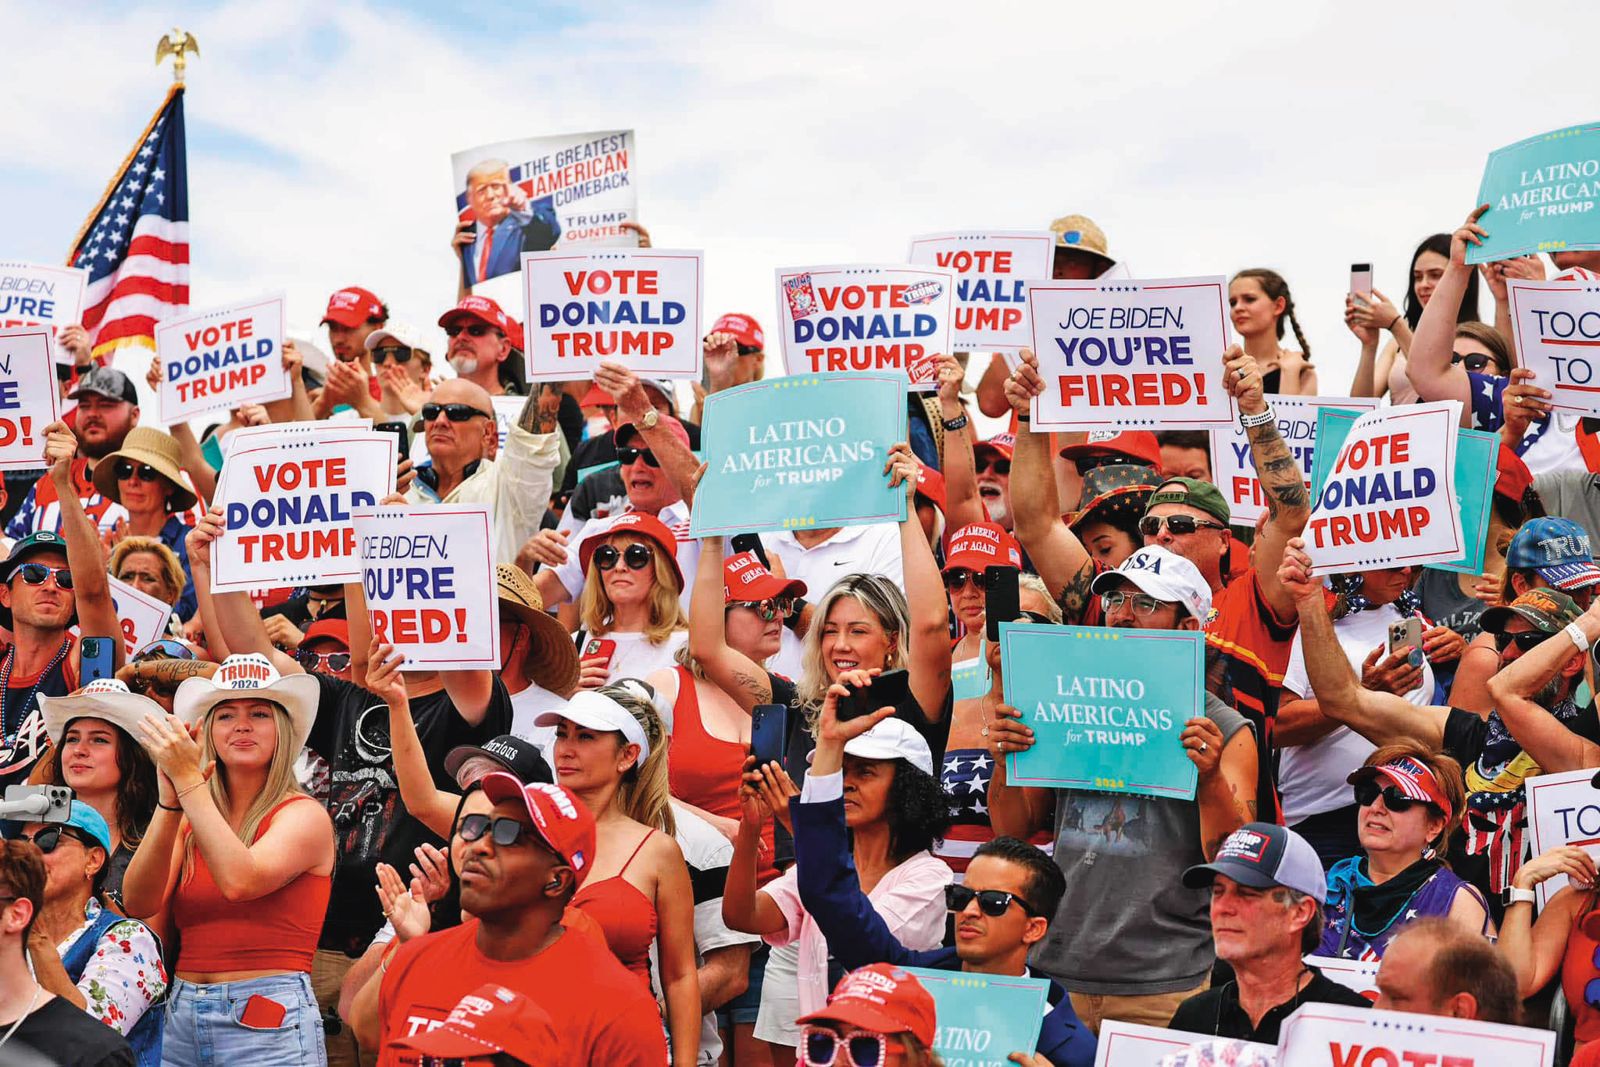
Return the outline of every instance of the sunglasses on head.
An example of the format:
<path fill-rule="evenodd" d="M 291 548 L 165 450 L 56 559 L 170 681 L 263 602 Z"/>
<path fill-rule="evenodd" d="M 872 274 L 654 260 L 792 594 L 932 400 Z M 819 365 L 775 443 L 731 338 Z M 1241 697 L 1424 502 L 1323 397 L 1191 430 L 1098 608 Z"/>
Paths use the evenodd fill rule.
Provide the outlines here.
<path fill-rule="evenodd" d="M 651 450 L 632 447 L 618 447 L 616 450 L 620 466 L 625 467 L 631 465 L 641 459 L 650 467 L 659 469 L 660 463 Z"/>
<path fill-rule="evenodd" d="M 162 477 L 156 469 L 147 464 L 135 464 L 125 459 L 119 459 L 116 463 L 114 469 L 115 479 L 119 481 L 135 478 L 145 482 L 156 482 Z"/>
<path fill-rule="evenodd" d="M 1005 476 L 1011 473 L 1011 461 L 997 455 L 985 455 L 975 459 L 975 473 L 981 474 L 988 470 L 992 469 L 995 474 Z"/>
<path fill-rule="evenodd" d="M 295 654 L 296 661 L 308 671 L 316 672 L 324 663 L 328 671 L 336 673 L 348 669 L 352 661 L 352 653 L 346 652 L 321 653 L 300 647 Z"/>
<path fill-rule="evenodd" d="M 1037 915 L 1036 910 L 1018 894 L 997 890 L 974 890 L 963 884 L 948 884 L 945 888 L 946 909 L 953 912 L 963 912 L 975 898 L 982 913 L 993 918 L 1004 915 L 1014 901 L 1028 916 Z"/>
<path fill-rule="evenodd" d="M 842 1035 L 833 1030 L 816 1026 L 802 1027 L 799 1063 L 805 1067 L 879 1067 L 886 1062 L 889 1051 L 902 1051 L 903 1045 L 899 1042 L 890 1040 L 887 1035 L 866 1031 L 854 1030 Z"/>
<path fill-rule="evenodd" d="M 793 612 L 793 597 L 779 597 L 758 601 L 728 601 L 727 608 L 744 608 L 754 611 L 764 621 L 770 621 L 776 618 L 786 617 Z"/>
<path fill-rule="evenodd" d="M 458 325 L 453 325 L 445 328 L 446 337 L 453 338 L 464 331 L 473 338 L 480 338 L 493 331 L 498 334 L 500 330 L 485 324 L 474 324 L 466 327 Z"/>
<path fill-rule="evenodd" d="M 1224 524 L 1198 519 L 1192 516 L 1179 514 L 1180 515 L 1160 516 L 1146 515 L 1140 519 L 1139 530 L 1144 536 L 1151 537 L 1158 536 L 1163 525 L 1174 535 L 1180 536 L 1195 533 L 1199 528 L 1221 530 L 1228 529 Z"/>
<path fill-rule="evenodd" d="M 1452 352 L 1451 365 L 1463 365 L 1467 371 L 1482 373 L 1490 364 L 1490 357 L 1484 353 L 1475 353 L 1465 354 Z"/>
<path fill-rule="evenodd" d="M 489 414 L 467 404 L 461 403 L 451 403 L 442 405 L 430 402 L 422 405 L 421 415 L 424 422 L 431 422 L 437 419 L 442 412 L 451 423 L 464 423 L 475 417 L 493 418 Z"/>
<path fill-rule="evenodd" d="M 536 842 L 537 836 L 533 828 L 509 817 L 492 817 L 486 814 L 475 813 L 463 816 L 459 823 L 457 832 L 464 842 L 474 842 L 489 834 L 496 845 L 502 847 L 512 847 L 525 838 Z"/>
<path fill-rule="evenodd" d="M 1153 616 L 1166 602 L 1141 592 L 1131 592 L 1124 590 L 1114 590 L 1100 595 L 1103 611 L 1108 615 L 1127 604 L 1134 615 L 1144 617 Z"/>
<path fill-rule="evenodd" d="M 600 545 L 594 552 L 593 559 L 596 566 L 603 572 L 609 571 L 615 568 L 620 560 L 626 565 L 627 569 L 635 571 L 641 570 L 651 565 L 654 556 L 648 545 L 636 542 L 619 551 L 613 544 Z"/>
<path fill-rule="evenodd" d="M 59 589 L 66 590 L 73 590 L 73 577 L 69 567 L 52 568 L 44 564 L 30 562 L 21 564 L 17 572 L 26 584 L 36 586 L 43 585 L 47 579 L 53 575 Z"/>
<path fill-rule="evenodd" d="M 1548 639 L 1550 635 L 1536 631 L 1528 631 L 1514 634 L 1506 633 L 1498 633 L 1494 635 L 1495 646 L 1499 652 L 1504 652 L 1510 646 L 1514 644 L 1523 653 L 1530 652 Z"/>
<path fill-rule="evenodd" d="M 414 352 L 410 347 L 397 345 L 391 346 L 386 345 L 375 347 L 371 352 L 372 363 L 381 367 L 390 357 L 398 364 L 403 365 L 409 363 Z"/>
<path fill-rule="evenodd" d="M 58 846 L 63 835 L 70 837 L 86 847 L 100 847 L 98 842 L 87 839 L 82 835 L 63 826 L 52 826 L 37 831 L 34 835 L 18 834 L 16 839 L 33 842 L 43 855 L 53 853 Z"/>
<path fill-rule="evenodd" d="M 172 639 L 159 639 L 148 644 L 138 651 L 133 658 L 134 663 L 174 659 L 189 660 L 195 658 L 193 652 L 180 642 Z"/>
<path fill-rule="evenodd" d="M 1364 807 L 1373 805 L 1381 794 L 1386 808 L 1393 813 L 1400 814 L 1409 810 L 1415 805 L 1428 803 L 1404 795 L 1397 786 L 1391 785 L 1380 787 L 1375 780 L 1368 779 L 1354 784 L 1354 796 L 1357 804 Z"/>

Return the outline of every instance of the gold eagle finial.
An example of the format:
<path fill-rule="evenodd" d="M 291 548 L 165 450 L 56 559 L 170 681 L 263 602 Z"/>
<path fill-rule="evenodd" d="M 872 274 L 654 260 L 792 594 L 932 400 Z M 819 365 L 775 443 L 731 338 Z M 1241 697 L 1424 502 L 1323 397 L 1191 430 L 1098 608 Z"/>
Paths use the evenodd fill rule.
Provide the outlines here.
<path fill-rule="evenodd" d="M 159 66 L 168 55 L 174 57 L 173 73 L 175 82 L 183 83 L 188 54 L 200 55 L 200 50 L 196 38 L 183 29 L 175 27 L 157 42 L 155 57 L 155 63 Z"/>

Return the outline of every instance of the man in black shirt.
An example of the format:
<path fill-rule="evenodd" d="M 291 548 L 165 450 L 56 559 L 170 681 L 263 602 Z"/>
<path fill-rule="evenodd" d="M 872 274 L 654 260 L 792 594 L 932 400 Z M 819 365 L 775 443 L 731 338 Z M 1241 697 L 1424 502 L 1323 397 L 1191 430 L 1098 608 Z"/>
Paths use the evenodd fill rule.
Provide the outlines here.
<path fill-rule="evenodd" d="M 1326 886 L 1322 864 L 1311 844 L 1288 828 L 1266 823 L 1248 823 L 1226 839 L 1213 862 L 1189 868 L 1182 877 L 1188 888 L 1212 887 L 1211 916 L 1216 955 L 1233 966 L 1234 980 L 1184 1000 L 1170 1022 L 1170 1029 L 1276 1045 L 1281 1023 L 1304 1003 L 1326 1003 L 1369 1007 L 1364 997 L 1328 979 L 1303 962 L 1303 955 L 1314 951 L 1321 937 Z"/>

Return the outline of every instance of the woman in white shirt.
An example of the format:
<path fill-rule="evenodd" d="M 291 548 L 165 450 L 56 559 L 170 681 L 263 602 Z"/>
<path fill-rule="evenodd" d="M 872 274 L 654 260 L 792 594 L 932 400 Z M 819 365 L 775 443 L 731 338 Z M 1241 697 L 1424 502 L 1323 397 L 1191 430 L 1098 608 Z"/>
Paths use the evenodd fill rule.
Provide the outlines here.
<path fill-rule="evenodd" d="M 581 627 L 576 636 L 580 659 L 579 687 L 596 688 L 622 678 L 643 678 L 655 671 L 674 667 L 676 653 L 687 639 L 687 621 L 679 600 L 685 581 L 676 557 L 677 541 L 670 529 L 656 517 L 644 512 L 629 512 L 616 517 L 582 541 L 578 556 L 585 577 L 579 606 Z"/>

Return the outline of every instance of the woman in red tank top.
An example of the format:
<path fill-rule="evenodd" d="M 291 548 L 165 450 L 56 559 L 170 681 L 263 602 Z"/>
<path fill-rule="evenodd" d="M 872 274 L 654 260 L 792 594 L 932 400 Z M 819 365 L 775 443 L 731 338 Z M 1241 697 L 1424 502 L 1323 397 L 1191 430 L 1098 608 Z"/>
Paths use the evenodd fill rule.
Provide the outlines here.
<path fill-rule="evenodd" d="M 124 876 L 124 902 L 130 916 L 169 918 L 181 941 L 163 1038 L 163 1063 L 326 1063 L 322 1024 L 308 976 L 327 905 L 335 853 L 332 823 L 323 807 L 299 790 L 292 767 L 316 715 L 319 688 L 308 674 L 283 678 L 266 656 L 230 655 L 213 678 L 193 677 L 178 687 L 173 716 L 149 716 L 139 724 L 140 739 L 159 770 L 159 807 Z M 209 779 L 201 769 L 215 765 Z"/>
<path fill-rule="evenodd" d="M 638 679 L 625 680 L 573 695 L 564 708 L 540 713 L 534 724 L 557 729 L 553 752 L 557 783 L 572 790 L 594 814 L 597 826 L 595 858 L 591 870 L 570 904 L 597 922 L 615 956 L 649 986 L 649 948 L 657 942 L 673 1067 L 696 1067 L 702 1013 L 695 958 L 693 892 L 686 862 L 676 841 L 667 777 L 667 733 L 654 690 Z"/>

